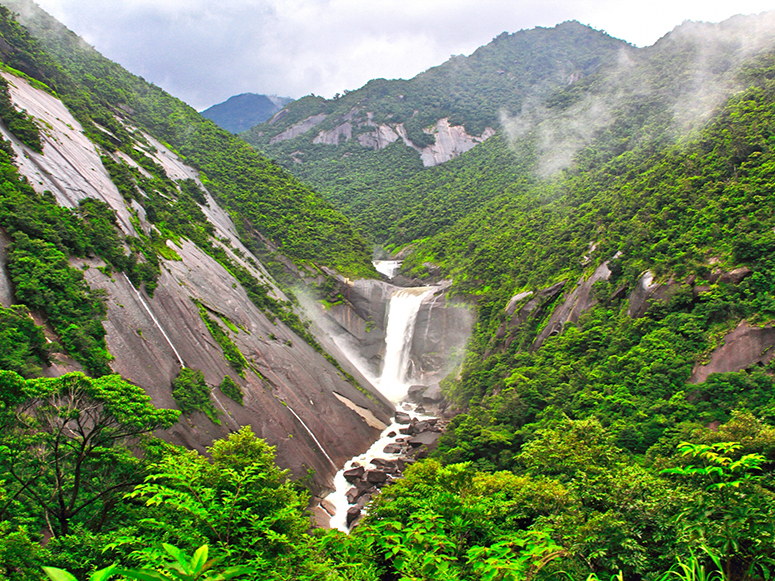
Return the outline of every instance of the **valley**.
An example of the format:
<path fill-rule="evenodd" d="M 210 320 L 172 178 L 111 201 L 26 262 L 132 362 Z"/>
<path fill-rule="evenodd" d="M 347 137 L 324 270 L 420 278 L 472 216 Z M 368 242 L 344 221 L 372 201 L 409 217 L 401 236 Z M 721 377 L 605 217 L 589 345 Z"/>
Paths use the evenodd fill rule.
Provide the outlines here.
<path fill-rule="evenodd" d="M 501 34 L 469 56 L 456 56 L 410 80 L 377 79 L 335 98 L 253 99 L 268 117 L 236 135 L 102 55 L 29 0 L 0 1 L 0 580 L 172 579 L 171 559 L 216 578 L 384 581 L 396 579 L 525 580 L 765 580 L 775 564 L 775 410 L 775 12 L 735 17 L 720 23 L 686 22 L 644 49 L 577 22 Z M 248 99 L 234 99 L 234 118 L 252 119 Z"/>

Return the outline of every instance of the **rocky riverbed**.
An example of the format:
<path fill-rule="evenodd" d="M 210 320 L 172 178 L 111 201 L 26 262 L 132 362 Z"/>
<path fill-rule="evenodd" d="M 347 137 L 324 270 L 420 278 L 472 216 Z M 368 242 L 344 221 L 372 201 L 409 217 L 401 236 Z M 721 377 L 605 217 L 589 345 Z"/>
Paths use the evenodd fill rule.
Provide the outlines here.
<path fill-rule="evenodd" d="M 394 423 L 384 431 L 382 436 L 368 452 L 351 460 L 335 478 L 336 491 L 321 501 L 312 512 L 318 525 L 347 531 L 355 526 L 367 510 L 368 504 L 379 491 L 402 477 L 405 469 L 419 459 L 425 458 L 436 445 L 447 424 L 447 420 L 423 415 L 423 409 L 396 411 Z"/>

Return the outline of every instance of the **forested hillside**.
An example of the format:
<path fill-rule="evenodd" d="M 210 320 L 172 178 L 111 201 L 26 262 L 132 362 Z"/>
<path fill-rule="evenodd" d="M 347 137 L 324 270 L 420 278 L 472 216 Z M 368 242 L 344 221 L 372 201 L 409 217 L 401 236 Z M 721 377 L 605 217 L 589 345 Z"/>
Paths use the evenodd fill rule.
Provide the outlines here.
<path fill-rule="evenodd" d="M 55 22 L 14 0 L 1 0 L 22 14 L 34 37 L 2 9 L 0 50 L 7 85 L 0 97 L 5 142 L 0 151 L 0 238 L 9 284 L 0 285 L 0 310 L 0 579 L 42 580 L 41 565 L 52 580 L 110 579 L 401 580 L 759 581 L 772 578 L 775 562 L 775 54 L 773 14 L 736 18 L 718 25 L 686 23 L 649 48 L 637 49 L 576 23 L 500 36 L 468 58 L 459 57 L 410 81 L 378 81 L 333 100 L 304 97 L 252 132 L 254 142 L 321 187 L 331 202 L 172 98 L 104 59 Z M 291 301 L 248 253 L 269 257 L 279 248 L 309 280 L 329 266 L 348 276 L 370 276 L 369 248 L 358 227 L 373 241 L 404 251 L 403 275 L 425 281 L 452 278 L 449 293 L 472 304 L 478 317 L 462 366 L 442 382 L 443 393 L 456 409 L 433 457 L 415 462 L 398 482 L 384 488 L 352 534 L 312 529 L 305 507 L 328 464 L 309 450 L 316 432 L 338 461 L 365 430 L 352 408 L 385 415 L 374 394 L 361 394 L 346 375 L 296 338 L 316 342 Z M 12 96 L 28 85 L 37 99 L 61 97 L 99 150 L 126 214 L 88 197 L 68 209 L 19 174 L 66 133 L 14 105 Z M 139 386 L 113 373 L 108 340 L 121 320 L 139 345 L 152 332 L 122 315 L 140 285 L 151 303 L 163 303 L 173 339 L 204 336 L 210 350 L 197 351 L 204 369 L 185 368 L 162 388 L 173 409 L 157 409 Z M 450 127 L 461 127 L 480 144 L 433 165 L 425 155 Z M 198 451 L 171 445 L 152 436 L 176 428 L 224 435 Z M 201 180 L 169 178 L 164 151 L 200 170 Z M 39 377 L 65 351 L 88 372 Z M 236 421 L 250 412 L 258 427 L 273 426 L 277 450 Z M 181 334 L 183 308 L 171 291 L 182 292 L 199 325 Z M 228 209 L 240 236 L 230 240 L 217 215 L 216 201 Z M 293 454 L 304 455 L 293 478 L 278 467 Z M 126 275 L 131 292 L 110 300 L 100 288 L 115 290 Z M 260 325 L 239 315 L 250 307 L 263 313 Z M 214 393 L 231 400 L 221 415 Z M 200 270 L 224 273 L 203 283 Z M 294 407 L 313 430 L 299 428 Z M 354 404 L 343 412 L 340 391 Z M 354 227 L 333 204 L 353 215 Z"/>
<path fill-rule="evenodd" d="M 639 49 L 572 21 L 550 29 L 538 29 L 501 35 L 468 57 L 457 57 L 410 80 L 378 80 L 330 101 L 310 96 L 293 103 L 269 121 L 243 134 L 246 140 L 316 188 L 355 222 L 372 242 L 393 247 L 434 234 L 460 220 L 479 204 L 501 194 L 514 181 L 548 177 L 576 162 L 589 169 L 627 151 L 658 151 L 702 126 L 730 95 L 742 88 L 738 75 L 741 64 L 772 45 L 769 19 L 764 17 L 737 17 L 720 24 L 685 23 L 651 47 Z M 437 123 L 442 119 L 465 130 L 469 136 L 487 136 L 479 147 L 457 134 L 447 135 Z M 437 140 L 440 153 L 431 164 L 424 150 Z"/>

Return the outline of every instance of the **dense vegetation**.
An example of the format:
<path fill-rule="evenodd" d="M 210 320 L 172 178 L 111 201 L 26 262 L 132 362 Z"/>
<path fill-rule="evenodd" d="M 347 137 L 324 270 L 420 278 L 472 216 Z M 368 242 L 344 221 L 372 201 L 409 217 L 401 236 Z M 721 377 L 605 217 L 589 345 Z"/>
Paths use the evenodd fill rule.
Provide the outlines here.
<path fill-rule="evenodd" d="M 5 4 L 13 10 L 30 17 L 24 23 L 35 36 L 35 41 L 3 11 L 1 32 L 11 48 L 3 52 L 7 64 L 46 84 L 60 96 L 84 127 L 89 137 L 108 151 L 123 151 L 145 168 L 150 160 L 141 150 L 149 147 L 140 133 L 129 129 L 127 125 L 138 127 L 170 147 L 189 164 L 201 172 L 203 182 L 223 206 L 229 210 L 247 240 L 255 231 L 268 239 L 292 259 L 332 267 L 348 274 L 367 276 L 372 273 L 365 244 L 342 215 L 320 199 L 316 193 L 296 180 L 286 171 L 258 155 L 241 141 L 202 117 L 193 109 L 102 56 L 48 15 L 32 7 L 27 0 L 8 0 Z"/>
<path fill-rule="evenodd" d="M 468 57 L 457 57 L 408 81 L 374 81 L 333 101 L 308 96 L 287 106 L 285 115 L 246 132 L 242 137 L 315 187 L 357 224 L 370 241 L 393 248 L 444 231 L 484 203 L 504 194 L 515 183 L 529 184 L 575 164 L 578 169 L 593 169 L 618 157 L 620 166 L 631 164 L 623 155 L 654 154 L 702 126 L 733 91 L 746 86 L 737 79 L 741 64 L 772 43 L 766 26 L 756 33 L 750 17 L 739 17 L 718 25 L 687 23 L 651 47 L 639 50 L 572 21 L 551 29 L 538 29 L 500 36 Z M 500 133 L 485 144 L 440 167 L 423 168 L 419 154 L 399 140 L 379 152 L 363 146 L 358 140 L 384 122 L 393 127 L 417 123 L 425 130 L 444 117 L 478 136 L 487 125 Z M 338 145 L 315 143 L 316 137 L 346 122 L 353 126 L 351 139 L 339 138 Z M 278 136 L 309 116 L 322 121 L 293 139 L 277 140 Z"/>
<path fill-rule="evenodd" d="M 364 188 L 364 194 L 347 202 L 364 214 L 380 207 L 366 226 L 388 244 L 414 243 L 404 273 L 430 280 L 437 271 L 456 280 L 452 291 L 476 303 L 478 319 L 463 369 L 442 386 L 463 411 L 453 419 L 434 459 L 419 462 L 375 500 L 365 521 L 350 535 L 310 530 L 305 487 L 277 468 L 273 450 L 246 428 L 212 444 L 207 456 L 165 444 L 150 434 L 175 423 L 177 412 L 155 409 L 140 389 L 109 373 L 102 326 L 104 298 L 87 287 L 69 257 L 96 256 L 152 291 L 162 258 L 176 260 L 176 243 L 186 236 L 231 272 L 258 306 L 312 340 L 297 314 L 270 298 L 267 287 L 229 257 L 203 216 L 204 193 L 192 181 L 172 182 L 147 154 L 151 144 L 116 120 L 118 110 L 163 139 L 204 172 L 205 184 L 229 207 L 251 248 L 260 254 L 275 243 L 299 262 L 310 260 L 353 274 L 366 272 L 364 242 L 356 236 L 323 250 L 328 236 L 354 235 L 344 218 L 276 165 L 266 162 L 153 87 L 141 83 L 43 19 L 34 24 L 59 63 L 54 63 L 4 11 L 1 31 L 12 49 L 0 48 L 8 65 L 45 83 L 65 100 L 106 153 L 123 151 L 146 171 L 107 155 L 103 162 L 125 199 L 142 204 L 151 227 L 128 240 L 119 235 L 112 210 L 91 199 L 68 211 L 20 180 L 7 145 L 0 152 L 0 225 L 11 240 L 6 256 L 19 305 L 0 314 L 0 579 L 42 579 L 41 565 L 70 570 L 79 580 L 108 565 L 136 571 L 127 578 L 170 579 L 169 557 L 201 570 L 204 552 L 221 560 L 211 566 L 253 579 L 376 580 L 709 579 L 727 581 L 771 579 L 775 564 L 775 359 L 762 352 L 760 365 L 692 382 L 692 374 L 740 323 L 767 329 L 775 318 L 775 55 L 766 53 L 744 64 L 723 61 L 723 50 L 704 54 L 725 80 L 744 89 L 716 107 L 705 126 L 691 133 L 670 111 L 692 71 L 687 55 L 697 48 L 675 36 L 650 49 L 633 79 L 664 84 L 665 93 L 635 90 L 617 101 L 610 122 L 596 126 L 589 139 L 559 139 L 574 144 L 562 165 L 549 164 L 540 139 L 507 131 L 447 165 L 420 171 L 417 156 L 395 144 L 370 158 L 348 143 L 345 166 L 364 170 L 340 177 L 347 188 Z M 542 89 L 543 105 L 531 128 L 556 129 L 581 110 L 573 107 L 609 96 L 610 75 L 596 58 L 621 45 L 576 25 L 565 25 L 575 36 L 600 40 L 577 82 Z M 395 86 L 433 102 L 412 128 L 402 105 L 384 113 L 406 122 L 416 139 L 436 114 L 453 116 L 443 75 L 469 61 L 457 58 L 420 81 L 374 81 L 364 93 L 386 108 Z M 610 276 L 594 284 L 589 307 L 554 333 L 543 334 L 577 282 L 606 261 Z M 210 390 L 199 370 L 183 368 L 172 392 L 184 414 L 202 409 L 218 421 Z M 247 365 L 228 334 L 239 331 L 200 303 L 201 317 L 238 375 Z M 482 111 L 465 124 L 475 133 L 493 118 L 496 87 L 482 80 L 481 94 L 460 92 L 461 111 Z M 60 346 L 82 362 L 94 377 L 73 373 L 56 379 L 34 379 Z M 547 78 L 542 58 L 520 62 L 521 73 L 487 73 L 528 88 Z M 290 124 L 323 108 L 352 110 L 349 94 L 329 102 L 310 97 L 289 109 Z M 378 184 L 372 167 L 404 175 L 383 209 L 367 189 Z M 631 294 L 648 270 L 665 292 L 633 314 Z M 29 313 L 46 318 L 63 345 L 50 344 Z M 342 169 L 322 155 L 311 164 L 322 177 Z M 235 380 L 225 376 L 220 391 L 239 402 L 244 395 Z M 505 36 L 479 55 L 490 55 L 514 39 Z M 232 188 L 226 180 L 240 169 L 248 173 Z M 533 41 L 547 30 L 516 37 Z M 541 295 L 556 284 L 563 292 Z"/>

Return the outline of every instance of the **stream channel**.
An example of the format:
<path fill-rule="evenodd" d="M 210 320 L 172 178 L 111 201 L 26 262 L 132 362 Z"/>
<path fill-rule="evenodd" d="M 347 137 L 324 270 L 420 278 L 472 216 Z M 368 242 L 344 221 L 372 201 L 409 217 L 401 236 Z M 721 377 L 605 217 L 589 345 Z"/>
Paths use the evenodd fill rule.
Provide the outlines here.
<path fill-rule="evenodd" d="M 414 384 L 410 367 L 410 350 L 418 313 L 424 298 L 435 291 L 437 287 L 413 287 L 396 290 L 391 297 L 388 308 L 384 354 L 381 373 L 378 378 L 367 376 L 377 389 L 404 413 L 404 422 L 400 424 L 395 421 L 382 432 L 379 439 L 364 453 L 351 459 L 335 476 L 334 485 L 335 489 L 321 504 L 331 503 L 335 511 L 330 520 L 330 527 L 348 532 L 348 510 L 352 507 L 346 494 L 354 485 L 345 478 L 345 472 L 359 465 L 368 470 L 378 467 L 371 463 L 373 459 L 383 459 L 389 462 L 400 462 L 405 455 L 403 451 L 395 453 L 385 453 L 385 447 L 393 443 L 392 449 L 406 448 L 406 443 L 411 437 L 399 431 L 408 427 L 406 422 L 407 416 L 414 422 L 427 421 L 436 422 L 431 418 L 415 412 L 413 405 L 405 402 L 409 388 Z M 400 261 L 375 261 L 374 265 L 378 271 L 392 278 L 400 266 Z"/>

